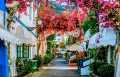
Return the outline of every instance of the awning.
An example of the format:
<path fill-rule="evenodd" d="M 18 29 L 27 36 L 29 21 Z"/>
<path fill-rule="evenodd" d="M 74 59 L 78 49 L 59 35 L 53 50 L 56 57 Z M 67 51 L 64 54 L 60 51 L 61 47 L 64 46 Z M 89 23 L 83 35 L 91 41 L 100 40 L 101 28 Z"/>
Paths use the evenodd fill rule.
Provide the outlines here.
<path fill-rule="evenodd" d="M 88 48 L 92 48 L 96 46 L 96 41 L 98 33 L 97 33 L 93 35 L 89 40 Z"/>
<path fill-rule="evenodd" d="M 11 33 L 7 30 L 2 28 L 0 28 L 0 38 L 3 40 L 17 44 L 21 44 L 23 42 L 19 41 L 22 40 L 15 35 Z"/>
<path fill-rule="evenodd" d="M 84 37 L 84 41 L 88 41 L 90 38 L 90 29 L 88 29 L 87 32 L 86 32 Z"/>
<path fill-rule="evenodd" d="M 86 42 L 83 41 L 79 46 L 78 51 L 78 52 L 82 52 L 86 50 Z"/>
<path fill-rule="evenodd" d="M 113 28 L 104 28 L 103 30 L 102 37 L 99 41 L 101 42 L 95 45 L 99 46 L 101 45 L 105 46 L 110 45 L 114 46 L 116 41 L 116 34 L 114 32 Z M 100 32 L 99 31 L 99 33 L 100 33 Z"/>
<path fill-rule="evenodd" d="M 16 36 L 19 37 L 21 44 L 24 43 L 28 44 L 32 44 L 32 41 L 31 36 L 29 32 L 30 31 L 28 31 L 24 28 L 22 26 L 18 26 L 16 29 Z M 17 21 L 16 24 L 19 24 Z"/>
<path fill-rule="evenodd" d="M 69 45 L 68 49 L 66 50 L 73 51 L 78 51 L 79 45 L 80 44 L 77 43 Z"/>

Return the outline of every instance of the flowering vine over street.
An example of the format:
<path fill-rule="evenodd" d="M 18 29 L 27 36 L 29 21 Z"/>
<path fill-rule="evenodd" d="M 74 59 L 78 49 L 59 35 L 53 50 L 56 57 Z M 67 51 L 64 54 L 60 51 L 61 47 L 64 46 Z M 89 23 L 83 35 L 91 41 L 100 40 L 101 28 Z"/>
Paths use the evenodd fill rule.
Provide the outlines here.
<path fill-rule="evenodd" d="M 90 76 L 97 77 L 120 77 L 120 72 L 119 74 L 120 68 L 120 30 L 120 0 L 0 0 L 0 11 L 0 77 L 57 77 L 92 77 Z"/>

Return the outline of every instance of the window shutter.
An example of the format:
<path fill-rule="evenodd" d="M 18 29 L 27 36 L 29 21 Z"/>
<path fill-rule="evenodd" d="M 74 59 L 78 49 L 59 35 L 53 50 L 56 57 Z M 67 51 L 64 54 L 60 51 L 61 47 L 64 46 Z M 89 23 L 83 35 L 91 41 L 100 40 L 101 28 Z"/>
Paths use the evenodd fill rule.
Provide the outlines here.
<path fill-rule="evenodd" d="M 21 57 L 21 46 L 17 46 L 17 57 Z"/>

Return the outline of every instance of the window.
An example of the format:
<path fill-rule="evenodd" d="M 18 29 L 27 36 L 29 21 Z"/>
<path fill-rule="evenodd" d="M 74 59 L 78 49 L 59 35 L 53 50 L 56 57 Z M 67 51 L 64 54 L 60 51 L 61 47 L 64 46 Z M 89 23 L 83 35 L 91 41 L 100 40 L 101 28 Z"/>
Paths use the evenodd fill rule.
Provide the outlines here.
<path fill-rule="evenodd" d="M 19 58 L 20 57 L 25 58 L 29 58 L 29 46 L 25 46 L 24 44 L 20 46 L 17 46 L 17 57 Z"/>
<path fill-rule="evenodd" d="M 22 57 L 25 58 L 29 58 L 29 46 L 27 46 L 23 45 L 23 53 Z"/>
<path fill-rule="evenodd" d="M 17 46 L 17 57 L 21 57 L 21 46 Z"/>

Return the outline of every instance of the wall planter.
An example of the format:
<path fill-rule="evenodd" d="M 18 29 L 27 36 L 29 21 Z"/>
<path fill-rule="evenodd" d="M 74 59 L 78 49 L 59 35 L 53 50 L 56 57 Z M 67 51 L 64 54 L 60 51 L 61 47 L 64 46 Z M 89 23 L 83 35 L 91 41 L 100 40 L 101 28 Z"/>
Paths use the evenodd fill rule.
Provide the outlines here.
<path fill-rule="evenodd" d="M 69 63 L 69 66 L 77 66 L 78 63 Z"/>

